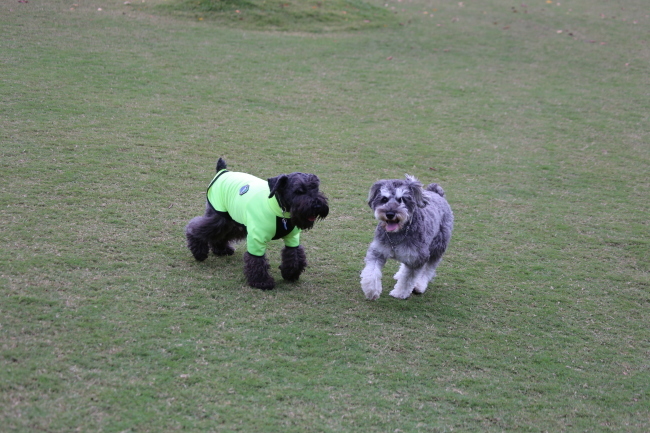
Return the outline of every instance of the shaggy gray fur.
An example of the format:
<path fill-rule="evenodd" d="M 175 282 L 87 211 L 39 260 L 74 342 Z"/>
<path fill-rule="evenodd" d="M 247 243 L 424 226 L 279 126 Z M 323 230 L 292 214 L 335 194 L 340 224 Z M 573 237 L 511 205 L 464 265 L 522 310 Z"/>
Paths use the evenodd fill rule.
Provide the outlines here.
<path fill-rule="evenodd" d="M 374 216 L 379 222 L 365 258 L 365 267 L 361 274 L 361 287 L 368 300 L 378 299 L 382 291 L 382 269 L 389 258 L 399 261 L 401 265 L 394 277 L 397 282 L 389 294 L 395 298 L 406 299 L 413 293 L 420 294 L 424 293 L 428 284 L 436 275 L 436 269 L 439 264 L 451 238 L 454 217 L 451 209 L 444 196 L 444 191 L 438 184 L 432 183 L 424 189 L 422 184 L 414 177 L 407 175 L 405 179 L 380 180 L 371 187 L 367 204 L 374 210 Z"/>

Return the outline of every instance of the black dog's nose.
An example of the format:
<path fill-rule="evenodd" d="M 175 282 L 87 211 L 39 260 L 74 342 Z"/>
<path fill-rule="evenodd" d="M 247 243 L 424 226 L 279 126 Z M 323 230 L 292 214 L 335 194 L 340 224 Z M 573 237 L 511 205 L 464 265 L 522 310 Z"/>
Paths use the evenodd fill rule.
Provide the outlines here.
<path fill-rule="evenodd" d="M 386 212 L 386 217 L 390 220 L 394 219 L 395 215 L 395 212 L 389 211 L 390 212 Z"/>

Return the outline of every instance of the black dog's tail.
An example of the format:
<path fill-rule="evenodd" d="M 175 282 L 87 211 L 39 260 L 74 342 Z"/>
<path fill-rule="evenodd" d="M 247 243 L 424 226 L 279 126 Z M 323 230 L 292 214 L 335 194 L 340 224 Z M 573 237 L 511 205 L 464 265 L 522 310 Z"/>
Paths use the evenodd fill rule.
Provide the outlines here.
<path fill-rule="evenodd" d="M 436 183 L 430 183 L 426 188 L 426 190 L 437 193 L 438 194 L 442 197 L 446 196 L 445 195 L 443 188 Z"/>
<path fill-rule="evenodd" d="M 221 158 L 219 158 L 216 167 L 216 171 L 219 172 L 219 171 L 227 168 L 226 161 Z"/>

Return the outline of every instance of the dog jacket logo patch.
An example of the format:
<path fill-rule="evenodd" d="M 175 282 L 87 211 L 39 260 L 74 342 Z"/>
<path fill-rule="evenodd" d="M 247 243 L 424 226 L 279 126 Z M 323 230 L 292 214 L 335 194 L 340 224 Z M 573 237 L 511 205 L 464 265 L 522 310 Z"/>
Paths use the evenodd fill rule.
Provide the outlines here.
<path fill-rule="evenodd" d="M 245 185 L 241 187 L 239 191 L 239 195 L 241 196 L 245 194 L 249 191 L 249 185 Z"/>

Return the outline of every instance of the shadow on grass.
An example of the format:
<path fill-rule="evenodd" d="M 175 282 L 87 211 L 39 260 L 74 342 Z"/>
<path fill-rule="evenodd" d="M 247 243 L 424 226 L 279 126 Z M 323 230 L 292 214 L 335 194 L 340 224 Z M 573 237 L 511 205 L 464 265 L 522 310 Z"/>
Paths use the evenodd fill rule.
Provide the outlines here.
<path fill-rule="evenodd" d="M 272 30 L 310 32 L 317 33 L 323 32 L 359 30 L 398 26 L 396 15 L 387 10 L 359 0 L 297 1 L 285 1 L 269 2 L 262 0 L 173 0 L 153 7 L 156 12 L 195 20 L 215 22 L 224 25 L 252 30 Z"/>

